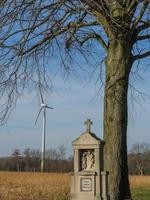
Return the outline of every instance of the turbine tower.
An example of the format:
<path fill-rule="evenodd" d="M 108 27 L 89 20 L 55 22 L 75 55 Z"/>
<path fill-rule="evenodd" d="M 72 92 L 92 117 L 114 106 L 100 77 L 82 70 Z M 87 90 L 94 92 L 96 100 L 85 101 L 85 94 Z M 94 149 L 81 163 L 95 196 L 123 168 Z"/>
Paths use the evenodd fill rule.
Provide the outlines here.
<path fill-rule="evenodd" d="M 46 128 L 46 109 L 55 109 L 51 107 L 50 107 L 45 103 L 44 102 L 41 90 L 41 88 L 39 88 L 40 94 L 40 99 L 41 103 L 40 107 L 41 106 L 35 121 L 35 125 L 36 124 L 38 119 L 41 112 L 43 111 L 43 124 L 42 139 L 42 144 L 41 159 L 41 172 L 44 172 L 45 168 L 45 144 Z"/>

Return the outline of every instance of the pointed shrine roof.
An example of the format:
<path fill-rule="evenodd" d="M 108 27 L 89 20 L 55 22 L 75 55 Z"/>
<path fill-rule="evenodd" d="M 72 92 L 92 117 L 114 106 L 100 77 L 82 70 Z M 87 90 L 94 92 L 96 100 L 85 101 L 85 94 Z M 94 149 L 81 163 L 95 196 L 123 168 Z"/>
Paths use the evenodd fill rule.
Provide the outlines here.
<path fill-rule="evenodd" d="M 79 137 L 72 142 L 72 144 L 73 146 L 78 145 L 98 145 L 102 143 L 102 140 L 95 135 L 94 133 L 85 132 L 81 134 L 80 137 Z"/>

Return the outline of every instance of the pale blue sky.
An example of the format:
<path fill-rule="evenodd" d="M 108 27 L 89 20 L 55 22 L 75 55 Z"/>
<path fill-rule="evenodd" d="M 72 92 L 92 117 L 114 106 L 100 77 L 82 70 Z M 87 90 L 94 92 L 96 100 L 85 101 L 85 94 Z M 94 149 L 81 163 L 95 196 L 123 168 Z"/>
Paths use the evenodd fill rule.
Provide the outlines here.
<path fill-rule="evenodd" d="M 101 138 L 103 137 L 103 97 L 102 92 L 98 97 L 96 94 L 97 92 L 96 87 L 94 82 L 90 82 L 86 87 L 86 83 L 81 83 L 78 81 L 69 81 L 69 83 L 65 82 L 60 78 L 58 78 L 55 85 L 54 83 L 56 91 L 52 93 L 52 97 L 48 101 L 49 105 L 56 108 L 55 110 L 47 110 L 47 125 L 46 144 L 46 148 L 55 148 L 59 145 L 64 144 L 67 150 L 68 156 L 72 151 L 71 142 L 82 133 L 85 129 L 84 122 L 87 118 L 91 118 L 93 121 L 93 126 L 92 130 L 95 134 Z M 10 155 L 15 148 L 19 148 L 22 152 L 27 147 L 31 148 L 40 149 L 41 147 L 42 117 L 40 117 L 38 121 L 36 126 L 34 126 L 34 122 L 39 108 L 38 101 L 34 93 L 25 95 L 19 100 L 17 105 L 15 109 L 12 113 L 6 125 L 0 128 L 0 156 L 5 156 Z M 150 99 L 146 101 L 142 101 L 138 104 L 134 102 L 134 107 L 130 102 L 129 109 L 129 115 L 128 138 L 128 144 L 129 150 L 133 143 L 140 142 L 150 142 Z M 138 89 L 150 95 L 150 73 L 147 71 L 143 77 L 145 79 L 139 83 L 139 81 L 135 83 Z"/>

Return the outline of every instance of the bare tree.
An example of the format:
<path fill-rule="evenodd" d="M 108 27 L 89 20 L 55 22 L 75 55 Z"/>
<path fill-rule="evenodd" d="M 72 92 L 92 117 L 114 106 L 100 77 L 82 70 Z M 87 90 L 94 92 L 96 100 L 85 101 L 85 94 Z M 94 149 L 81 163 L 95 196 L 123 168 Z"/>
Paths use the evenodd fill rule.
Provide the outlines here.
<path fill-rule="evenodd" d="M 106 171 L 109 171 L 109 192 L 111 200 L 117 200 L 130 199 L 131 197 L 129 186 L 127 160 L 127 118 L 128 120 L 127 98 L 129 82 L 129 77 L 132 71 L 134 64 L 141 60 L 150 56 L 150 47 L 149 43 L 150 35 L 150 1 L 148 0 L 61 0 L 51 0 L 47 1 L 41 0 L 26 1 L 22 0 L 12 0 L 6 1 L 4 6 L 0 8 L 0 28 L 1 32 L 0 37 L 0 71 L 1 79 L 0 83 L 1 89 L 1 96 L 6 95 L 8 100 L 5 112 L 7 111 L 10 104 L 24 87 L 28 81 L 33 81 L 33 73 L 38 70 L 41 74 L 43 88 L 47 85 L 47 72 L 54 69 L 54 67 L 48 69 L 45 64 L 46 59 L 50 60 L 50 56 L 59 56 L 65 69 L 69 70 L 74 62 L 75 55 L 81 55 L 88 61 L 88 55 L 92 54 L 92 49 L 94 49 L 100 58 L 102 51 L 97 49 L 98 45 L 104 49 L 103 54 L 105 57 L 105 84 L 104 107 L 104 138 L 106 142 L 105 146 L 104 155 L 105 162 L 104 166 Z M 93 44 L 95 48 L 88 48 Z"/>
<path fill-rule="evenodd" d="M 132 157 L 136 163 L 136 166 L 135 166 L 138 170 L 140 175 L 144 175 L 145 168 L 144 170 L 145 164 L 145 155 L 143 154 L 148 154 L 146 153 L 150 152 L 150 144 L 146 143 L 137 143 L 135 144 L 134 144 L 130 152 L 131 152 L 132 156 Z"/>

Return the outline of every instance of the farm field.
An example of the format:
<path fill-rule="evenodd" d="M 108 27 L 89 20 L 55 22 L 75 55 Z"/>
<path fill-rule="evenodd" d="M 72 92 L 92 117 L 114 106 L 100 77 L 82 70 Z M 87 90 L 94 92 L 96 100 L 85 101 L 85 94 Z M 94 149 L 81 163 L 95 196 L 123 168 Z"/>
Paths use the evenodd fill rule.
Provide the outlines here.
<path fill-rule="evenodd" d="M 130 181 L 132 196 L 133 200 L 150 200 L 150 176 L 132 176 L 130 177 Z"/>
<path fill-rule="evenodd" d="M 68 199 L 69 189 L 69 176 L 66 174 L 45 173 L 30 173 L 4 172 L 0 172 L 0 200 L 66 200 Z"/>
<path fill-rule="evenodd" d="M 68 174 L 48 173 L 30 173 L 4 172 L 0 172 L 0 200 L 68 200 L 69 198 L 69 188 L 70 178 Z M 130 179 L 131 188 L 132 190 L 133 200 L 149 200 L 150 194 L 150 176 L 131 176 Z"/>

